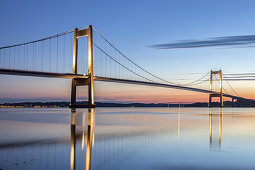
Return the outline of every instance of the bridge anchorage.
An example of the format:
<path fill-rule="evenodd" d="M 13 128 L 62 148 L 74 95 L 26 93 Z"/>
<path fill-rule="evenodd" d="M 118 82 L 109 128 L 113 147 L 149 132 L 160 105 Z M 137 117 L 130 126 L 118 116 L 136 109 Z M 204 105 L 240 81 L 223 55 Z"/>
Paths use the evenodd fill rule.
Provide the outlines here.
<path fill-rule="evenodd" d="M 91 25 L 89 25 L 87 29 L 79 30 L 76 27 L 74 31 L 74 36 L 73 55 L 73 65 L 72 72 L 73 74 L 77 74 L 78 45 L 78 38 L 85 36 L 89 37 L 88 38 L 88 76 L 87 74 L 86 78 L 72 78 L 71 98 L 71 103 L 69 107 L 72 108 L 93 108 L 95 107 L 94 100 L 94 84 L 93 65 L 93 30 Z M 76 95 L 77 91 L 76 87 L 79 86 L 85 86 L 87 85 L 88 87 L 88 105 L 77 105 L 76 102 Z"/>

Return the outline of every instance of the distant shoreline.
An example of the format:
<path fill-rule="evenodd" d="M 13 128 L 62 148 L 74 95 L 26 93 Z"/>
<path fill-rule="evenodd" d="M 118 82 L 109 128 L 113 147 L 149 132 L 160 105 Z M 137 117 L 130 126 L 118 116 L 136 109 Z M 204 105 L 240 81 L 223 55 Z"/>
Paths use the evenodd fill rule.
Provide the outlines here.
<path fill-rule="evenodd" d="M 117 103 L 111 102 L 113 103 L 107 102 L 96 102 L 96 107 L 208 107 L 208 103 L 206 102 L 197 102 L 189 104 L 178 104 L 158 103 Z M 0 104 L 0 108 L 62 108 L 69 107 L 70 102 L 20 102 L 18 103 L 8 103 Z M 225 101 L 224 103 L 224 107 L 255 107 L 255 103 L 247 102 L 235 102 L 233 103 L 229 101 Z M 216 107 L 220 106 L 219 102 L 213 102 L 213 104 L 212 105 Z M 82 104 L 86 105 L 88 103 L 86 102 L 77 102 L 77 104 L 82 105 Z"/>

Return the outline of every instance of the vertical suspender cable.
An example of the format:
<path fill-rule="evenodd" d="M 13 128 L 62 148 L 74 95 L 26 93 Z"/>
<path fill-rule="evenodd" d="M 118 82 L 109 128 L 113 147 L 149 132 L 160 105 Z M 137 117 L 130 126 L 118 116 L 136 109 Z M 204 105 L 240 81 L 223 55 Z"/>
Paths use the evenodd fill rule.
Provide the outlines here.
<path fill-rule="evenodd" d="M 13 58 L 14 62 L 13 60 L 13 66 L 14 64 L 13 68 L 16 69 L 16 48 L 13 48 Z"/>
<path fill-rule="evenodd" d="M 116 71 L 116 64 L 118 63 L 114 62 L 115 64 L 114 63 L 114 68 L 115 72 L 114 70 L 115 74 L 115 75 L 114 75 L 116 79 L 117 75 L 116 77 L 117 73 L 116 75 L 117 69 Z M 114 49 L 114 58 L 116 61 L 116 51 Z"/>
<path fill-rule="evenodd" d="M 110 69 L 110 79 L 111 77 L 111 59 L 110 62 L 110 67 L 109 65 Z M 111 54 L 111 48 L 110 50 L 110 56 Z"/>
<path fill-rule="evenodd" d="M 63 59 L 64 57 L 63 62 L 63 73 L 65 73 L 65 64 L 66 56 L 65 52 L 66 44 L 65 45 L 66 41 L 65 43 L 66 39 L 66 36 L 64 36 L 64 40 L 63 44 L 64 42 L 63 47 L 64 45 L 63 52 L 63 57 L 64 55 Z"/>
<path fill-rule="evenodd" d="M 33 59 L 32 66 L 31 70 L 34 69 L 34 61 L 35 63 L 34 59 L 35 61 L 34 56 L 35 58 L 34 49 L 34 42 L 33 44 L 33 52 L 32 56 L 33 54 Z"/>
<path fill-rule="evenodd" d="M 105 55 L 104 54 L 105 58 L 105 62 L 103 63 L 104 65 L 105 73 L 104 71 L 104 76 L 107 77 L 107 73 L 106 75 L 107 69 L 107 56 Z M 105 47 L 105 44 L 104 45 Z"/>
<path fill-rule="evenodd" d="M 25 69 L 25 64 L 26 54 L 25 56 L 26 45 L 24 45 L 24 49 L 23 58 L 22 62 L 23 60 L 24 67 Z"/>
<path fill-rule="evenodd" d="M 18 60 L 17 62 L 18 58 L 18 47 L 16 48 L 14 48 L 14 68 L 17 69 L 17 64 Z"/>
<path fill-rule="evenodd" d="M 3 56 L 3 63 L 2 67 L 5 68 L 6 62 L 5 64 L 6 58 L 5 53 L 5 49 L 2 50 Z"/>
<path fill-rule="evenodd" d="M 0 68 L 2 68 L 3 61 L 2 60 L 2 54 L 1 56 L 2 50 L 0 50 Z"/>
<path fill-rule="evenodd" d="M 82 64 L 81 62 L 82 69 L 82 73 L 85 74 L 85 61 L 86 53 L 85 46 L 86 42 L 84 41 L 87 39 L 83 39 L 84 42 L 82 50 L 83 53 L 81 57 L 82 57 Z M 94 63 L 93 62 L 93 64 L 94 64 Z"/>
<path fill-rule="evenodd" d="M 17 57 L 17 61 L 18 65 L 17 63 L 17 69 L 21 69 L 19 68 L 23 69 L 21 66 L 21 61 L 20 63 L 21 54 L 20 56 L 21 51 L 21 47 L 17 47 L 17 54 L 18 52 Z"/>
<path fill-rule="evenodd" d="M 51 70 L 51 39 L 50 37 L 49 50 L 49 73 Z"/>
<path fill-rule="evenodd" d="M 58 35 L 57 37 L 57 51 L 55 52 L 57 52 L 56 65 L 56 72 L 58 72 Z"/>
<path fill-rule="evenodd" d="M 97 66 L 98 64 L 98 69 L 97 76 L 101 76 L 101 57 L 100 56 L 102 55 L 100 55 L 98 50 L 95 48 L 92 49 L 95 50 L 97 55 L 98 61 Z"/>
<path fill-rule="evenodd" d="M 28 71 L 30 67 L 29 64 L 29 51 L 30 49 L 28 44 L 27 46 L 27 58 L 26 63 Z M 31 45 L 30 46 L 31 48 Z"/>
<path fill-rule="evenodd" d="M 42 45 L 41 52 L 41 71 L 43 71 L 43 64 L 44 50 L 44 41 L 42 41 L 41 47 Z"/>
<path fill-rule="evenodd" d="M 0 50 L 0 62 L 1 60 L 0 64 L 0 68 L 3 68 L 4 64 L 4 61 L 3 63 L 4 56 L 2 56 L 2 50 Z"/>
<path fill-rule="evenodd" d="M 10 67 L 13 68 L 13 64 L 12 60 L 13 54 L 13 48 L 11 48 L 10 51 Z"/>
<path fill-rule="evenodd" d="M 19 69 L 20 62 L 19 61 L 21 57 L 20 54 L 20 47 L 17 47 L 18 55 L 17 56 L 17 60 L 18 66 L 17 64 L 17 69 Z"/>
<path fill-rule="evenodd" d="M 35 70 L 39 69 L 37 67 L 37 53 L 36 49 L 37 47 L 35 43 L 34 42 L 35 46 L 35 58 L 34 62 Z"/>
<path fill-rule="evenodd" d="M 25 60 L 24 65 L 25 63 L 25 67 L 28 71 L 28 66 L 27 62 L 28 58 L 28 46 L 30 45 L 26 45 L 25 52 Z"/>
<path fill-rule="evenodd" d="M 10 49 L 8 50 L 9 52 L 9 68 L 11 65 L 10 66 L 11 62 L 10 60 L 12 60 L 10 58 L 11 54 L 10 53 Z"/>
<path fill-rule="evenodd" d="M 93 54 L 94 60 L 93 62 L 94 74 L 92 75 L 97 76 L 98 74 L 98 60 L 96 51 L 93 47 Z M 96 39 L 96 38 L 94 34 L 93 35 L 93 40 L 95 43 Z"/>
<path fill-rule="evenodd" d="M 119 64 L 118 74 L 118 78 L 120 78 L 120 66 Z M 119 63 L 122 63 L 121 60 L 120 56 L 119 58 L 118 56 L 119 60 Z"/>

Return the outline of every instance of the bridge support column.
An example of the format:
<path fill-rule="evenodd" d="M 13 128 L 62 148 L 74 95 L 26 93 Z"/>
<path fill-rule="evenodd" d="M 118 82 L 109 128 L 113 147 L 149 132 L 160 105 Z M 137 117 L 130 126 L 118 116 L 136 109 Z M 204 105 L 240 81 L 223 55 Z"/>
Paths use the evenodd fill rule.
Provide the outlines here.
<path fill-rule="evenodd" d="M 209 101 L 208 106 L 211 107 L 212 107 L 212 98 L 210 93 L 209 96 Z"/>
<path fill-rule="evenodd" d="M 220 101 L 220 107 L 223 107 L 223 99 L 222 84 L 222 72 L 221 70 L 217 71 L 212 71 L 211 69 L 210 82 L 210 87 L 211 93 L 209 95 L 209 107 L 212 107 L 212 98 L 215 97 L 219 97 Z M 213 77 L 214 74 L 218 74 L 220 77 L 220 91 L 218 92 L 214 92 L 212 91 Z"/>
<path fill-rule="evenodd" d="M 90 106 L 94 106 L 95 105 L 94 102 L 94 84 L 93 67 L 93 36 L 92 31 L 93 29 L 91 25 L 89 25 L 88 32 L 88 73 L 89 77 L 88 94 L 88 103 Z"/>
<path fill-rule="evenodd" d="M 95 107 L 94 100 L 94 84 L 93 65 L 93 29 L 91 25 L 89 25 L 88 29 L 80 30 L 77 29 L 77 27 L 74 31 L 74 38 L 73 57 L 73 67 L 72 72 L 73 74 L 77 74 L 77 67 L 78 47 L 78 39 L 79 37 L 88 36 L 88 77 L 80 78 L 74 78 L 72 79 L 71 98 L 71 103 L 70 107 L 73 108 L 91 108 Z M 76 86 L 85 86 L 83 85 L 88 85 L 88 105 L 77 105 L 76 102 Z"/>
<path fill-rule="evenodd" d="M 72 83 L 71 92 L 71 106 L 75 106 L 76 104 L 76 92 L 75 79 L 72 79 Z"/>
<path fill-rule="evenodd" d="M 78 38 L 77 36 L 78 30 L 77 27 L 74 31 L 74 39 L 73 54 L 73 63 L 72 72 L 73 74 L 77 74 L 77 62 L 78 46 Z M 75 107 L 76 103 L 76 91 L 75 80 L 73 77 L 72 81 L 71 92 L 71 103 L 70 107 L 73 107 L 71 108 Z"/>

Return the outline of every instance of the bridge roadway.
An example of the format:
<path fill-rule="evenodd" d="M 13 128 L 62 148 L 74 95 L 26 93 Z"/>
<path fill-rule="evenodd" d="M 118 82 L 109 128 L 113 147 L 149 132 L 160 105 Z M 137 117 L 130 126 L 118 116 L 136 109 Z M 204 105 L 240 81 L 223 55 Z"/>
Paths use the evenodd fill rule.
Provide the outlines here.
<path fill-rule="evenodd" d="M 165 84 L 163 83 L 150 82 L 135 80 L 120 79 L 116 78 L 101 77 L 95 76 L 94 79 L 96 81 L 113 82 L 117 83 L 130 84 L 136 84 L 150 86 L 162 87 L 167 88 L 171 88 L 183 90 L 193 91 L 197 92 L 210 94 L 213 91 L 203 89 L 190 87 L 178 85 Z M 77 78 L 82 79 L 80 78 L 87 79 L 88 77 L 88 75 L 81 74 L 63 73 L 44 72 L 36 71 L 21 70 L 5 69 L 0 69 L 0 74 L 9 75 L 27 76 L 44 77 L 53 78 L 57 78 L 70 79 Z M 223 96 L 226 97 L 242 100 L 249 100 L 254 101 L 254 100 L 232 95 L 227 94 L 223 93 Z"/>

